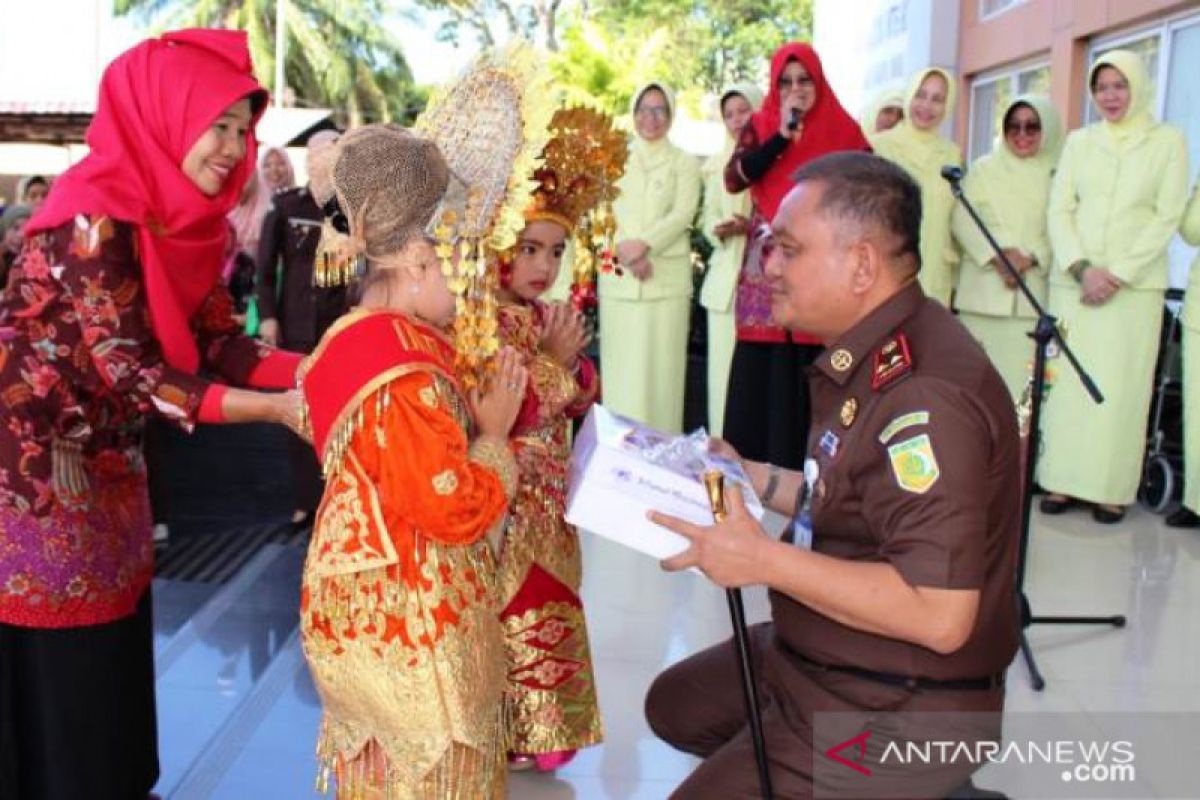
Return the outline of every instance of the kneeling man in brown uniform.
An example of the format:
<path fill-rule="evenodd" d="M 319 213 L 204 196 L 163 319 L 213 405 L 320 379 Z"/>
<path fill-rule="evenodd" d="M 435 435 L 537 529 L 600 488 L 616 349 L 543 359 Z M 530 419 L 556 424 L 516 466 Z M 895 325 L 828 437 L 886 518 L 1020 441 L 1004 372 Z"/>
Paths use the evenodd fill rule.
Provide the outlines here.
<path fill-rule="evenodd" d="M 898 763 L 879 752 L 886 740 L 996 740 L 1004 695 L 1003 674 L 1016 652 L 1018 629 L 1014 584 L 1019 535 L 1019 443 L 1015 412 L 1003 382 L 970 334 L 943 306 L 925 296 L 919 284 L 920 189 L 902 169 L 873 155 L 842 152 L 805 164 L 773 223 L 774 247 L 766 264 L 775 319 L 783 326 L 820 335 L 827 348 L 810 370 L 813 418 L 804 474 L 742 461 L 763 503 L 794 521 L 781 541 L 769 536 L 731 489 L 729 518 L 707 529 L 656 513 L 651 519 L 689 538 L 690 548 L 662 564 L 668 571 L 697 567 L 721 587 L 766 585 L 770 595 L 773 621 L 751 629 L 775 797 L 948 797 L 978 768 L 975 763 Z M 661 674 L 650 689 L 645 712 L 655 733 L 677 748 L 705 759 L 672 797 L 731 800 L 761 796 L 732 641 L 692 656 Z M 850 732 L 871 731 L 830 757 L 821 736 L 822 712 L 854 712 L 863 716 Z M 936 716 L 946 722 L 917 731 L 910 712 L 981 712 Z"/>

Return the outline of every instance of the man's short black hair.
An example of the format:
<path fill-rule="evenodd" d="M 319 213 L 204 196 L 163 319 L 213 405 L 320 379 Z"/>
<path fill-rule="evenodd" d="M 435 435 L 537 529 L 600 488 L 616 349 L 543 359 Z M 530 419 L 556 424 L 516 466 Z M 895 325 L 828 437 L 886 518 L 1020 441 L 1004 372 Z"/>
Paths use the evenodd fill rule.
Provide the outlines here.
<path fill-rule="evenodd" d="M 878 231 L 894 235 L 900 242 L 900 246 L 886 255 L 890 258 L 899 258 L 910 255 L 919 271 L 921 261 L 919 248 L 922 211 L 920 188 L 904 169 L 883 158 L 865 152 L 847 151 L 825 155 L 805 164 L 793 175 L 796 183 L 820 183 L 823 191 L 817 210 L 824 215 L 858 224 L 865 232 Z"/>

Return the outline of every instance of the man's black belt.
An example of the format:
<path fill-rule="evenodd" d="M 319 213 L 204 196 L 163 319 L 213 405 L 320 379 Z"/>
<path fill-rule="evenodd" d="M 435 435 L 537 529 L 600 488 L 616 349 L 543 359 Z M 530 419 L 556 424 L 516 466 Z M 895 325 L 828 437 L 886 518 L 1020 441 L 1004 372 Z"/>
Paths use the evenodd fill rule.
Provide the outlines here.
<path fill-rule="evenodd" d="M 784 650 L 792 657 L 815 670 L 848 674 L 878 683 L 916 690 L 955 691 L 986 691 L 1004 687 L 1005 681 L 1004 672 L 980 678 L 954 679 L 941 680 L 882 672 L 850 666 L 820 663 L 806 657 L 780 642 Z"/>

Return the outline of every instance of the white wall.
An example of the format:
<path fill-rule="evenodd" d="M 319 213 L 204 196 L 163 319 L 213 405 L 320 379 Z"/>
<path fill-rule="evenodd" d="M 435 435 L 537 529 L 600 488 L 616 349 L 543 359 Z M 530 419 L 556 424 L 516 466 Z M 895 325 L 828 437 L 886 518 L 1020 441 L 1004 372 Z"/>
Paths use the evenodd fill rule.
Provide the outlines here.
<path fill-rule="evenodd" d="M 918 70 L 931 65 L 954 69 L 956 65 L 959 28 L 959 0 L 816 0 L 814 7 L 814 44 L 824 63 L 827 76 L 846 109 L 857 116 L 881 90 L 907 84 L 908 77 Z M 949 133 L 952 122 L 948 120 L 943 131 Z"/>

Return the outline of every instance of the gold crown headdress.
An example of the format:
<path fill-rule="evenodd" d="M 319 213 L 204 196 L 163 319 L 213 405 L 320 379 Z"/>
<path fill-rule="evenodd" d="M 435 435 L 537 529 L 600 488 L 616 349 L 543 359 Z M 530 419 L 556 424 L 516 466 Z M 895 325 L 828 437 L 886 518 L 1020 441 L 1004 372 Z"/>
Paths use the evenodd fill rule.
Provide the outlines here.
<path fill-rule="evenodd" d="M 625 134 L 613 128 L 613 120 L 601 112 L 585 107 L 560 108 L 554 115 L 549 126 L 551 137 L 543 152 L 544 163 L 533 172 L 536 185 L 532 202 L 525 211 L 526 221 L 549 220 L 561 224 L 573 238 L 575 247 L 571 296 L 576 309 L 585 310 L 596 305 L 595 283 L 598 259 L 612 267 L 612 238 L 615 232 L 612 204 L 619 192 L 616 184 L 624 172 L 628 151 Z"/>
<path fill-rule="evenodd" d="M 511 247 L 525 224 L 523 213 L 535 184 L 532 178 L 549 135 L 548 124 L 553 108 L 548 72 L 532 47 L 517 43 L 500 52 L 483 53 L 460 79 L 435 94 L 414 127 L 418 133 L 435 141 L 453 173 L 450 190 L 434 215 L 429 230 L 451 288 L 459 298 L 454 331 L 460 377 L 468 387 L 481 381 L 486 366 L 499 347 L 496 317 L 497 276 L 486 255 L 488 249 L 501 250 Z"/>

